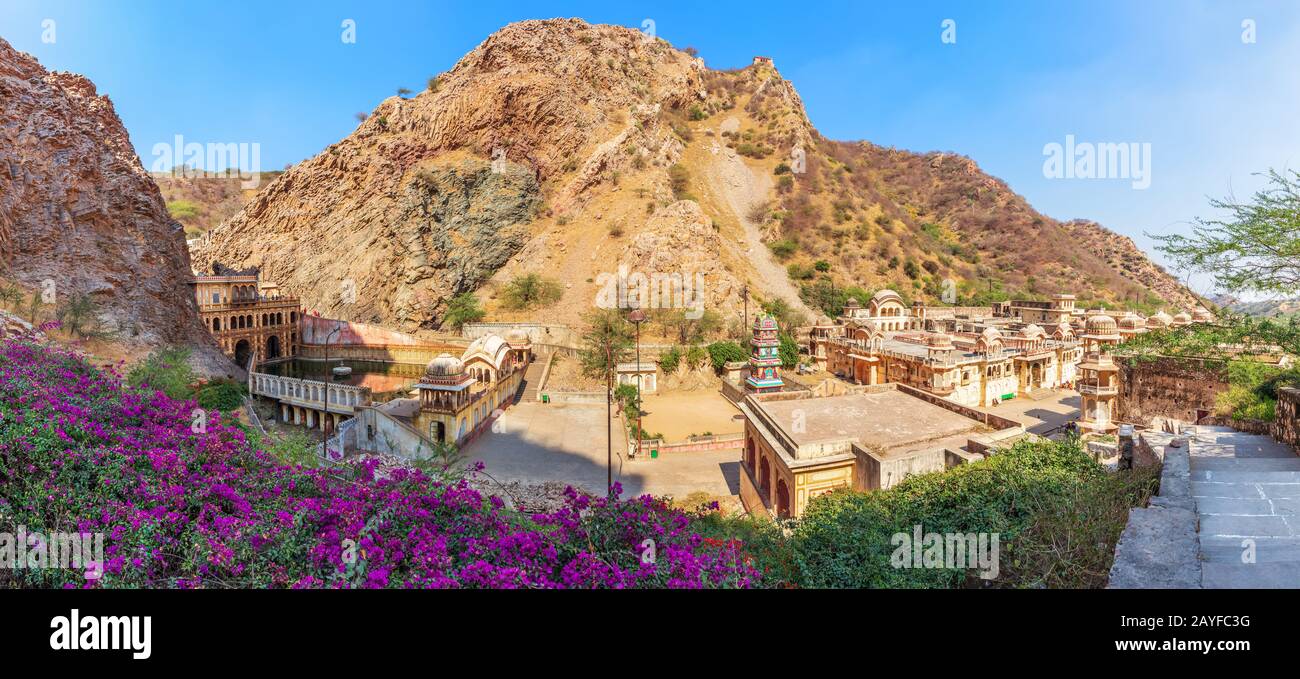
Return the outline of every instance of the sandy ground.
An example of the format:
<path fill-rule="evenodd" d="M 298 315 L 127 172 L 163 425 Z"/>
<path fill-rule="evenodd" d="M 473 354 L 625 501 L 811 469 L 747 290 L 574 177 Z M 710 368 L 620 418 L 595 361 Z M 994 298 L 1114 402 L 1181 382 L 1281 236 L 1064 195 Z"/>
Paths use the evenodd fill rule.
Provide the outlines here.
<path fill-rule="evenodd" d="M 561 482 L 595 493 L 603 493 L 606 482 L 607 458 L 605 408 L 601 406 L 554 405 L 526 402 L 511 407 L 504 412 L 503 426 L 488 432 L 463 449 L 469 461 L 483 461 L 487 475 L 502 482 L 519 481 L 524 483 Z M 613 478 L 623 484 L 625 497 L 646 494 L 684 498 L 693 493 L 704 493 L 711 496 L 738 495 L 739 449 L 693 453 L 666 454 L 656 459 L 625 460 L 617 444 L 612 457 Z M 622 440 L 615 419 L 614 430 L 616 444 Z"/>
<path fill-rule="evenodd" d="M 708 433 L 716 435 L 742 432 L 744 426 L 740 411 L 717 391 L 676 391 L 653 394 L 647 394 L 643 404 L 643 425 L 648 433 L 664 435 L 667 442 L 683 441 L 692 434 L 701 435 Z"/>

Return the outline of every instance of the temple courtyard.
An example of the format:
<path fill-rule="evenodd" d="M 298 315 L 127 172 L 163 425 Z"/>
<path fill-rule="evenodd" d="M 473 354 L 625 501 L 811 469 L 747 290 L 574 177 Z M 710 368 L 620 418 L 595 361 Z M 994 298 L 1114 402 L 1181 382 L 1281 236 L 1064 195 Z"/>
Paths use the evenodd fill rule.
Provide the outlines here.
<path fill-rule="evenodd" d="M 506 410 L 500 424 L 464 447 L 467 460 L 484 462 L 486 474 L 501 482 L 517 481 L 527 483 L 554 481 L 574 485 L 596 494 L 602 493 L 606 483 L 606 409 L 604 405 L 552 404 L 525 401 Z M 662 454 L 658 459 L 649 459 L 648 453 L 638 460 L 629 460 L 622 454 L 623 440 L 619 420 L 612 421 L 614 437 L 613 478 L 622 484 L 625 497 L 643 494 L 667 495 L 680 499 L 695 492 L 715 496 L 738 495 L 739 446 L 734 450 Z"/>

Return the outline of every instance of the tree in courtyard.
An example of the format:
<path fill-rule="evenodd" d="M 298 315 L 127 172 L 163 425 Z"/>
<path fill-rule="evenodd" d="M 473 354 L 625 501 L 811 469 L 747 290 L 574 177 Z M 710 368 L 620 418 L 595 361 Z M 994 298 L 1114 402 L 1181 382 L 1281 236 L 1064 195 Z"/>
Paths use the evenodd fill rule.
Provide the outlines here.
<path fill-rule="evenodd" d="M 1182 268 L 1211 274 L 1218 288 L 1233 292 L 1293 293 L 1300 285 L 1300 172 L 1270 170 L 1265 175 L 1269 183 L 1249 201 L 1241 202 L 1232 197 L 1211 200 L 1211 207 L 1228 212 L 1223 219 L 1197 219 L 1191 235 L 1150 236 L 1161 244 L 1156 247 Z"/>
<path fill-rule="evenodd" d="M 617 309 L 601 309 L 588 314 L 584 319 L 586 330 L 582 336 L 579 358 L 583 374 L 589 377 L 605 378 L 615 370 L 618 363 L 626 361 L 631 352 L 634 342 L 632 326 Z"/>

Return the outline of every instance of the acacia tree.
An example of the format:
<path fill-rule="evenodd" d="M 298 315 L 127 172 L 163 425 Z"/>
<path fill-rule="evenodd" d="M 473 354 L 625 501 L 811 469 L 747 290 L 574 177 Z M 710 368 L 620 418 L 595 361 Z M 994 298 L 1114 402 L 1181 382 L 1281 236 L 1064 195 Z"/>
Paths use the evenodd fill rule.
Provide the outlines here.
<path fill-rule="evenodd" d="M 579 355 L 583 373 L 589 377 L 605 377 L 613 372 L 619 362 L 626 361 L 634 342 L 632 329 L 629 323 L 617 309 L 601 309 L 591 313 L 585 318 L 587 329 L 583 335 Z"/>
<path fill-rule="evenodd" d="M 1300 286 L 1300 172 L 1270 170 L 1265 175 L 1269 184 L 1246 202 L 1239 202 L 1233 197 L 1211 200 L 1211 207 L 1227 211 L 1228 216 L 1222 219 L 1197 219 L 1191 235 L 1149 236 L 1159 242 L 1157 249 L 1166 254 L 1182 268 L 1209 273 L 1219 288 L 1234 292 L 1294 293 Z"/>

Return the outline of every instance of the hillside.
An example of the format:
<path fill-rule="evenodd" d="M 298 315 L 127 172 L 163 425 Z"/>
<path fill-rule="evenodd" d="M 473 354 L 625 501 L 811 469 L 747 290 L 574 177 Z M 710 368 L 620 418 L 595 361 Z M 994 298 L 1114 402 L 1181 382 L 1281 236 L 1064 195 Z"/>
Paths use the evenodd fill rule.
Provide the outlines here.
<path fill-rule="evenodd" d="M 85 327 L 122 346 L 129 356 L 159 345 L 177 343 L 193 346 L 196 366 L 206 372 L 222 372 L 229 367 L 199 319 L 190 282 L 190 258 L 179 226 L 168 216 L 160 192 L 142 166 L 109 99 L 98 94 L 93 83 L 80 75 L 47 71 L 36 60 L 0 39 L 0 280 L 6 293 L 32 300 L 27 317 L 48 321 L 73 304 L 85 314 Z"/>
<path fill-rule="evenodd" d="M 1276 299 L 1269 299 L 1250 302 L 1228 295 L 1213 295 L 1209 298 L 1213 303 L 1229 311 L 1255 317 L 1277 317 L 1284 318 L 1300 315 L 1300 298 Z"/>
<path fill-rule="evenodd" d="M 809 121 L 795 88 L 767 61 L 733 71 L 709 70 L 702 61 L 631 29 L 566 19 L 515 23 L 496 32 L 418 95 L 385 99 L 352 134 L 280 175 L 233 216 L 192 245 L 196 265 L 255 266 L 320 312 L 415 332 L 439 328 L 449 300 L 458 293 L 475 292 L 494 321 L 543 316 L 551 322 L 574 322 L 594 305 L 604 283 L 623 266 L 630 274 L 674 274 L 704 281 L 704 305 L 728 317 L 739 316 L 743 286 L 759 299 L 781 298 L 805 315 L 835 309 L 850 286 L 869 291 L 889 285 L 910 298 L 938 302 L 951 278 L 961 303 L 1072 290 L 1083 300 L 1185 308 L 1194 298 L 1123 238 L 1098 227 L 1070 226 L 1043 216 L 969 159 L 947 154 L 919 154 L 821 138 Z M 501 291 L 523 272 L 551 278 L 563 295 L 544 311 L 508 309 Z M 803 167 L 794 159 L 794 149 L 804 150 Z"/>
<path fill-rule="evenodd" d="M 212 177 L 200 175 L 188 175 L 184 172 L 168 173 L 150 173 L 158 187 L 171 217 L 183 225 L 187 239 L 197 238 L 239 212 L 256 194 L 260 189 L 279 175 L 279 171 L 259 173 L 258 181 L 254 182 L 234 176 L 226 177 Z"/>

